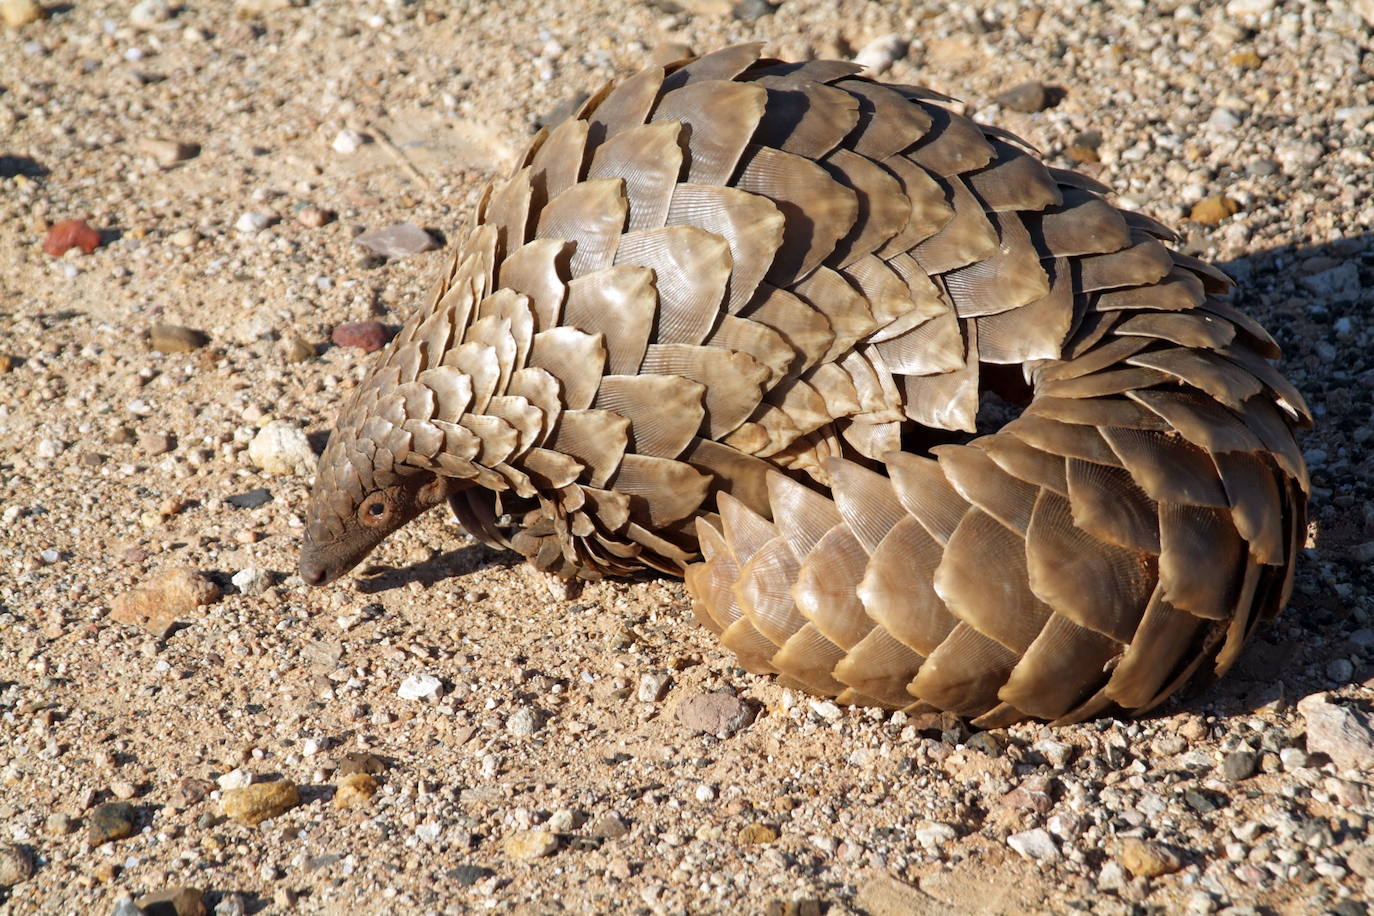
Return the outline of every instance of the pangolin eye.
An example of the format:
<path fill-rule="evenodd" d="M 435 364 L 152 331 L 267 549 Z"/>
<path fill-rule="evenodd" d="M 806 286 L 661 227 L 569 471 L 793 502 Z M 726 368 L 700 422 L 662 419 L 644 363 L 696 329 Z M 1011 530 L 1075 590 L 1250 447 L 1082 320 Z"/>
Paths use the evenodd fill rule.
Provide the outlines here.
<path fill-rule="evenodd" d="M 380 501 L 375 501 L 368 505 L 367 510 L 368 514 L 374 517 L 381 517 L 385 512 L 385 505 Z"/>

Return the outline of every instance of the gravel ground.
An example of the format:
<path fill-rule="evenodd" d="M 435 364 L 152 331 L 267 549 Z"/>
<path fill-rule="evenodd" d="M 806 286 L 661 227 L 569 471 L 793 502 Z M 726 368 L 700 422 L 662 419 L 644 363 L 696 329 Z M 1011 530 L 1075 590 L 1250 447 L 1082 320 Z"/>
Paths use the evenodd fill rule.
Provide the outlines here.
<path fill-rule="evenodd" d="M 73 0 L 28 23 L 27 0 L 0 2 L 0 910 L 16 913 L 259 912 L 1028 913 L 1364 913 L 1374 890 L 1371 588 L 1362 572 L 1374 559 L 1369 450 L 1374 357 L 1364 316 L 1374 299 L 1374 4 L 1364 0 L 891 3 L 728 0 L 425 2 Z M 538 121 L 673 41 L 699 50 L 760 39 L 777 55 L 865 56 L 895 82 L 925 83 L 1118 189 L 1118 199 L 1180 228 L 1185 250 L 1219 261 L 1242 282 L 1238 298 L 1285 346 L 1284 369 L 1312 401 L 1320 425 L 1303 440 L 1314 476 L 1313 524 L 1290 610 L 1258 637 L 1229 679 L 1142 720 L 971 734 L 956 722 L 833 707 L 744 673 L 691 622 L 680 584 L 657 579 L 565 589 L 474 543 L 438 512 L 404 529 L 340 586 L 306 591 L 293 571 L 309 478 L 296 428 L 315 451 L 368 356 L 330 338 L 344 322 L 398 324 L 446 252 L 384 258 L 354 245 L 355 234 L 408 222 L 450 236 L 466 222 L 483 183 L 505 170 Z M 93 252 L 44 253 L 50 227 L 81 218 L 99 233 Z M 147 898 L 183 885 L 195 889 L 175 903 Z"/>

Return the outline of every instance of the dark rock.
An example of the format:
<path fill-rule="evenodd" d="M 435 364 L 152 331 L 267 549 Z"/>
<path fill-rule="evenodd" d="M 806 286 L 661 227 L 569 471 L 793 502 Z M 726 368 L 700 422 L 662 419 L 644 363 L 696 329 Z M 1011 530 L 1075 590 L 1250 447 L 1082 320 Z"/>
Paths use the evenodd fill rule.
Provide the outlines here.
<path fill-rule="evenodd" d="M 470 887 L 482 880 L 497 874 L 492 869 L 473 865 L 461 865 L 449 870 L 446 874 L 462 887 Z"/>
<path fill-rule="evenodd" d="M 204 891 L 198 888 L 183 886 L 164 889 L 137 898 L 135 904 L 148 916 L 206 916 L 207 909 L 203 901 Z"/>
<path fill-rule="evenodd" d="M 109 802 L 95 807 L 89 814 L 87 820 L 87 833 L 89 842 L 95 847 L 111 841 L 127 838 L 135 833 L 135 820 L 136 814 L 134 806 L 127 802 Z"/>
<path fill-rule="evenodd" d="M 272 497 L 270 491 L 264 488 L 255 488 L 255 489 L 227 497 L 226 502 L 237 508 L 252 509 L 263 505 L 270 501 Z"/>

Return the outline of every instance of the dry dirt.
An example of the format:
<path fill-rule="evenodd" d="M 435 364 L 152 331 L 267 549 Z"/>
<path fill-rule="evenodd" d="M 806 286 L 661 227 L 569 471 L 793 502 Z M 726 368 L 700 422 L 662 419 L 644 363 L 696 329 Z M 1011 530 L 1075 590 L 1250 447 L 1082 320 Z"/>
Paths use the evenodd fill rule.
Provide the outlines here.
<path fill-rule="evenodd" d="M 1374 649 L 1367 567 L 1374 557 L 1370 482 L 1374 190 L 1374 5 L 1362 0 L 893 3 L 711 0 L 480 2 L 71 1 L 0 35 L 0 912 L 135 914 L 130 898 L 189 884 L 216 913 L 709 912 L 770 913 L 1363 913 L 1374 889 L 1372 754 L 1342 767 L 1307 747 L 1300 698 L 1321 693 L 1358 710 L 1369 701 Z M 1070 166 L 1072 152 L 1127 203 L 1180 228 L 1186 250 L 1219 261 L 1242 282 L 1237 301 L 1271 328 L 1320 421 L 1303 442 L 1314 472 L 1313 529 L 1289 612 L 1266 629 L 1228 680 L 1143 721 L 1012 729 L 974 737 L 957 726 L 814 703 L 740 670 L 690 620 L 678 582 L 599 583 L 569 594 L 467 538 L 436 512 L 386 542 L 367 569 L 326 590 L 305 590 L 293 569 L 309 477 L 265 475 L 246 449 L 263 424 L 286 419 L 321 441 L 366 355 L 328 342 L 340 322 L 374 319 L 397 326 L 447 251 L 375 263 L 351 243 L 356 232 L 408 221 L 454 237 L 485 183 L 506 169 L 539 120 L 673 41 L 698 49 L 762 39 L 776 56 L 849 56 L 889 32 L 909 45 L 884 76 L 945 91 Z M 162 635 L 111 617 L 120 598 L 178 566 L 197 571 L 225 592 Z M 252 827 L 221 815 L 222 795 L 250 778 L 298 784 L 301 804 Z M 725 738 L 693 733 L 677 716 L 682 701 L 715 691 L 737 695 L 758 716 Z M 95 253 L 52 257 L 40 248 L 50 223 L 82 217 L 103 234 Z M 1058 88 L 1055 107 L 1029 114 L 997 106 L 995 94 L 1032 78 Z M 203 330 L 210 343 L 185 354 L 152 351 L 145 335 L 159 321 Z M 342 769 L 376 767 L 377 794 L 348 809 L 333 804 Z M 1213 226 L 1188 220 L 1193 204 L 1224 194 L 1239 211 Z M 397 690 L 416 674 L 439 679 L 438 696 L 407 700 Z M 110 816 L 131 818 L 129 837 L 97 842 Z M 333 145 L 350 128 L 373 139 L 349 154 Z M 310 206 L 338 216 L 313 228 L 298 218 Z M 181 160 L 149 138 L 199 146 Z M 668 676 L 661 698 L 641 679 Z"/>

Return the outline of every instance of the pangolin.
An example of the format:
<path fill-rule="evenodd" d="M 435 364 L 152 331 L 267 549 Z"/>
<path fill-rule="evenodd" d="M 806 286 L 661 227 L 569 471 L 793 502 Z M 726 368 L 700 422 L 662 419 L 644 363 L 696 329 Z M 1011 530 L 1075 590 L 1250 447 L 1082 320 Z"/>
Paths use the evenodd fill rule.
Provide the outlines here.
<path fill-rule="evenodd" d="M 412 314 L 344 406 L 318 468 L 299 568 L 306 583 L 326 584 L 354 566 L 388 534 L 444 501 L 474 538 L 519 552 L 541 570 L 588 579 L 649 569 L 684 577 L 695 614 L 748 669 L 845 703 L 954 713 L 991 728 L 1030 718 L 1060 722 L 1150 709 L 1191 679 L 1224 673 L 1260 620 L 1274 617 L 1288 600 L 1304 528 L 1309 479 L 1293 432 L 1312 423 L 1300 394 L 1270 365 L 1279 348 L 1255 321 L 1221 298 L 1232 282 L 1218 269 L 1164 245 L 1175 237 L 1158 221 L 1108 204 L 1106 187 L 1079 173 L 1047 167 L 1018 137 L 952 112 L 949 98 L 920 87 L 880 83 L 841 61 L 782 62 L 747 44 L 639 72 L 594 94 L 571 119 L 537 134 L 513 175 L 487 189 L 472 227 L 423 306 Z"/>

